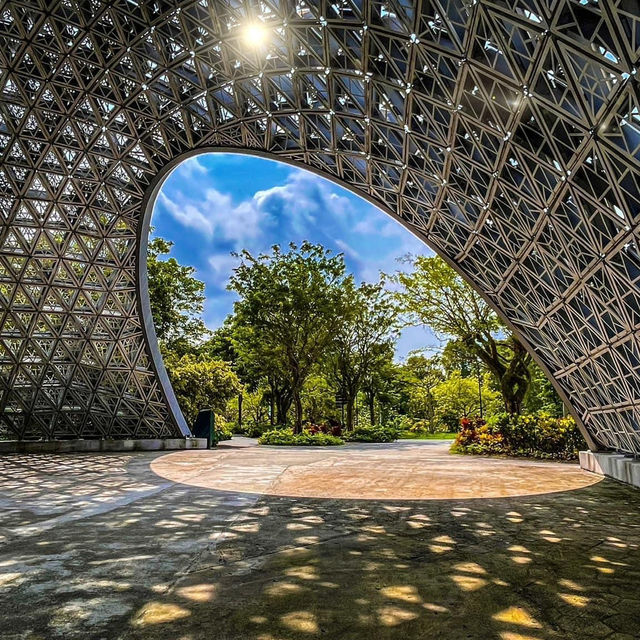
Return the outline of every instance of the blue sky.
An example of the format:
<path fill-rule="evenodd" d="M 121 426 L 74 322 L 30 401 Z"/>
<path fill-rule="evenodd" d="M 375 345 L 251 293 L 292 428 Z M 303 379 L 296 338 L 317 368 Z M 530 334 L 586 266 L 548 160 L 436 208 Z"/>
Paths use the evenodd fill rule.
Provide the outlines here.
<path fill-rule="evenodd" d="M 232 310 L 235 294 L 226 290 L 226 285 L 237 260 L 229 254 L 244 248 L 255 254 L 268 251 L 273 244 L 299 243 L 305 239 L 344 254 L 347 267 L 359 281 L 377 282 L 379 271 L 392 272 L 398 268 L 397 258 L 406 254 L 433 253 L 426 246 L 403 227 L 377 208 L 347 190 L 309 172 L 278 162 L 245 155 L 215 153 L 191 158 L 175 169 L 165 182 L 156 202 L 152 220 L 155 234 L 174 242 L 173 255 L 183 264 L 195 266 L 197 277 L 206 283 L 205 323 L 214 330 Z M 404 329 L 397 348 L 397 358 L 404 358 L 409 351 L 437 344 L 433 335 L 425 328 Z"/>

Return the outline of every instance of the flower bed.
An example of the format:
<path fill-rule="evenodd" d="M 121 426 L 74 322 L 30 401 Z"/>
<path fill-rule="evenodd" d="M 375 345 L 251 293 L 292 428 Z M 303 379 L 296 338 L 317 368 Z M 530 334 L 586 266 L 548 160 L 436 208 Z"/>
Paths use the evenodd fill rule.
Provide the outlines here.
<path fill-rule="evenodd" d="M 264 432 L 257 442 L 263 445 L 290 446 L 328 446 L 343 445 L 345 441 L 336 436 L 319 432 L 314 434 L 304 430 L 301 434 L 294 434 L 291 429 L 278 429 Z"/>
<path fill-rule="evenodd" d="M 579 450 L 587 447 L 572 417 L 556 418 L 544 413 L 519 416 L 504 414 L 492 418 L 487 422 L 479 418 L 461 420 L 461 429 L 451 449 L 452 453 L 477 454 L 482 455 L 501 454 L 519 457 L 530 457 L 544 459 L 569 460 L 577 459 Z"/>

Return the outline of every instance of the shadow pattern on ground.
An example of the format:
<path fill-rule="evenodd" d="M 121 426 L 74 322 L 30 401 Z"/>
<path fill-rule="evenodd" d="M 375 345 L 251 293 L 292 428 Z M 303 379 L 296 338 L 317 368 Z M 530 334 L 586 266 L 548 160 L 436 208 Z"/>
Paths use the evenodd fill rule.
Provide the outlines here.
<path fill-rule="evenodd" d="M 640 492 L 610 481 L 566 493 L 515 498 L 439 501 L 365 501 L 295 498 L 238 494 L 169 483 L 149 472 L 149 464 L 161 454 L 98 456 L 14 456 L 0 461 L 0 535 L 0 637 L 7 640 L 80 639 L 254 640 L 431 638 L 520 640 L 581 639 L 632 640 L 640 636 Z"/>

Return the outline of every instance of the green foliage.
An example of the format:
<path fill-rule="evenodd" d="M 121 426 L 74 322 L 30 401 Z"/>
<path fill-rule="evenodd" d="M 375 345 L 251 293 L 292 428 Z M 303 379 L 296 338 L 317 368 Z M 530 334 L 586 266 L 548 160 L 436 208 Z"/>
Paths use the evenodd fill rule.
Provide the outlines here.
<path fill-rule="evenodd" d="M 406 430 L 407 432 L 419 434 L 420 433 L 435 433 L 440 424 L 440 423 L 434 420 L 419 419 L 417 420 L 410 420 L 408 428 Z"/>
<path fill-rule="evenodd" d="M 303 412 L 309 422 L 317 424 L 329 418 L 338 418 L 338 413 L 335 407 L 335 390 L 326 376 L 316 373 L 310 375 L 305 382 L 302 392 Z"/>
<path fill-rule="evenodd" d="M 161 343 L 172 345 L 173 350 L 180 351 L 180 355 L 188 351 L 189 347 L 209 333 L 200 317 L 203 309 L 205 284 L 193 276 L 196 270 L 192 267 L 180 265 L 174 257 L 162 258 L 170 253 L 173 243 L 158 237 L 149 241 L 147 252 L 147 263 L 148 285 L 152 316 L 157 337 Z"/>
<path fill-rule="evenodd" d="M 259 444 L 266 445 L 291 446 L 331 446 L 344 444 L 344 441 L 338 437 L 322 433 L 312 434 L 306 431 L 296 434 L 290 429 L 285 428 L 266 431 L 259 439 Z"/>
<path fill-rule="evenodd" d="M 448 355 L 464 364 L 465 356 L 462 352 L 466 349 L 473 358 L 480 360 L 499 382 L 505 408 L 510 413 L 519 413 L 530 382 L 530 369 L 531 357 L 523 346 L 504 326 L 484 299 L 439 257 L 418 256 L 406 260 L 412 267 L 412 272 L 397 272 L 393 279 L 402 288 L 396 295 L 404 312 L 412 323 L 426 325 L 445 338 L 453 338 L 457 343 L 456 347 L 457 353 Z"/>
<path fill-rule="evenodd" d="M 258 438 L 266 432 L 274 429 L 274 427 L 268 423 L 256 423 L 246 422 L 241 426 L 235 425 L 233 431 L 238 434 L 253 438 Z"/>
<path fill-rule="evenodd" d="M 413 419 L 407 416 L 403 415 L 397 415 L 385 422 L 385 426 L 393 428 L 399 433 L 408 430 L 410 428 L 414 421 Z"/>
<path fill-rule="evenodd" d="M 216 414 L 215 417 L 215 430 L 218 441 L 223 441 L 230 440 L 233 434 L 232 429 L 230 424 L 225 421 L 223 417 Z"/>
<path fill-rule="evenodd" d="M 223 414 L 229 400 L 240 392 L 241 386 L 237 376 L 227 363 L 208 359 L 189 354 L 179 357 L 169 355 L 165 360 L 170 380 L 184 416 L 188 424 L 192 425 L 200 410 L 213 409 L 216 414 Z"/>
<path fill-rule="evenodd" d="M 415 439 L 422 440 L 420 439 L 431 440 L 454 440 L 457 436 L 457 432 L 440 432 L 430 433 L 423 431 L 404 431 L 398 436 L 402 439 Z"/>
<path fill-rule="evenodd" d="M 408 397 L 407 408 L 409 415 L 429 423 L 428 430 L 434 430 L 436 426 L 436 415 L 437 405 L 434 390 L 445 378 L 439 357 L 428 358 L 422 355 L 411 355 L 402 368 L 402 374 L 406 387 Z"/>
<path fill-rule="evenodd" d="M 526 413 L 544 412 L 549 414 L 554 417 L 559 417 L 563 416 L 564 408 L 562 401 L 553 386 L 540 367 L 533 362 L 530 367 L 531 371 L 531 384 L 524 399 L 523 404 Z"/>
<path fill-rule="evenodd" d="M 268 409 L 264 401 L 265 390 L 261 386 L 254 391 L 250 391 L 245 387 L 242 392 L 242 427 L 236 426 L 236 433 L 240 433 L 247 426 L 268 422 Z M 228 401 L 225 413 L 232 422 L 237 426 L 239 422 L 239 397 L 233 397 Z"/>
<path fill-rule="evenodd" d="M 169 376 L 188 424 L 192 424 L 199 410 L 211 407 L 215 411 L 221 438 L 229 438 L 231 429 L 224 419 L 238 423 L 238 394 L 242 393 L 242 433 L 260 438 L 276 424 L 286 425 L 290 405 L 296 405 L 296 430 L 301 432 L 303 415 L 311 424 L 301 439 L 310 437 L 326 423 L 339 435 L 338 421 L 342 412 L 334 406 L 337 392 L 347 399 L 346 424 L 354 425 L 356 409 L 359 428 L 346 432 L 353 441 L 389 441 L 401 433 L 420 438 L 441 431 L 458 431 L 460 418 L 475 416 L 480 410 L 477 375 L 481 375 L 484 414 L 490 418 L 506 406 L 509 410 L 546 415 L 553 421 L 564 409 L 552 385 L 479 296 L 440 259 L 421 256 L 410 260 L 413 272 L 393 276 L 401 291 L 390 295 L 383 282 L 357 285 L 347 272 L 342 255 L 333 256 L 324 247 L 306 242 L 283 251 L 276 245 L 269 254 L 255 257 L 246 251 L 228 286 L 240 296 L 233 315 L 204 341 L 207 331 L 201 319 L 205 285 L 194 277 L 194 268 L 182 266 L 170 255 L 172 244 L 158 237 L 149 242 L 148 259 L 149 288 L 153 317 Z M 525 416 L 476 428 L 478 440 L 467 443 L 480 451 L 499 445 L 512 451 L 556 455 L 555 437 L 569 438 L 566 427 Z M 425 323 L 448 340 L 439 357 L 412 354 L 403 365 L 392 361 L 397 330 L 397 302 L 411 323 Z"/>
<path fill-rule="evenodd" d="M 314 367 L 325 355 L 344 314 L 345 298 L 343 291 L 351 285 L 352 277 L 347 275 L 342 255 L 332 256 L 322 245 L 314 245 L 305 241 L 299 248 L 292 243 L 286 253 L 276 244 L 270 253 L 255 257 L 245 250 L 240 255 L 242 262 L 235 270 L 228 287 L 239 295 L 240 299 L 234 306 L 236 318 L 235 344 L 241 358 L 257 366 L 263 365 L 269 369 L 263 372 L 267 376 L 274 370 L 288 383 L 296 408 L 296 430 L 300 432 L 302 425 L 302 405 L 301 394 L 304 383 Z"/>
<path fill-rule="evenodd" d="M 544 412 L 519 416 L 503 413 L 486 422 L 477 418 L 473 419 L 462 419 L 461 429 L 451 450 L 457 453 L 484 454 L 501 454 L 548 459 L 569 460 L 577 458 L 578 450 L 587 447 L 573 418 L 555 418 Z"/>
<path fill-rule="evenodd" d="M 456 338 L 448 341 L 442 350 L 440 360 L 446 376 L 448 376 L 455 371 L 460 371 L 463 377 L 471 377 L 478 374 L 479 367 L 484 368 L 476 354 L 466 345 L 460 339 Z"/>
<path fill-rule="evenodd" d="M 440 257 L 421 255 L 404 259 L 412 268 L 411 272 L 397 272 L 392 279 L 402 287 L 398 295 L 398 299 L 404 311 L 415 323 L 429 325 L 437 334 L 464 339 L 470 336 L 497 333 L 502 327 L 497 317 L 482 297 L 478 294 L 451 268 Z"/>
<path fill-rule="evenodd" d="M 465 418 L 460 421 L 460 430 L 454 443 L 451 448 L 451 452 L 456 453 L 479 454 L 506 454 L 507 452 L 504 446 L 503 437 L 495 423 L 489 423 L 478 417 L 473 418 Z"/>
<path fill-rule="evenodd" d="M 351 431 L 345 432 L 343 436 L 348 442 L 378 442 L 382 443 L 395 441 L 398 437 L 398 433 L 397 429 L 391 426 L 377 426 L 363 426 L 357 427 Z"/>
<path fill-rule="evenodd" d="M 572 417 L 556 418 L 545 412 L 534 414 L 514 416 L 502 414 L 494 418 L 493 422 L 502 435 L 506 447 L 515 455 L 522 455 L 540 457 L 576 458 L 579 450 L 588 448 L 575 422 Z"/>
<path fill-rule="evenodd" d="M 376 360 L 375 365 L 366 372 L 362 381 L 362 390 L 367 406 L 369 423 L 374 424 L 378 423 L 385 424 L 399 415 L 406 413 L 407 398 L 406 385 L 402 375 L 402 367 L 393 362 L 394 350 L 392 345 L 387 345 L 387 351 L 380 354 L 380 358 Z"/>
<path fill-rule="evenodd" d="M 477 378 L 463 378 L 459 372 L 454 372 L 451 376 L 437 385 L 433 391 L 436 407 L 436 413 L 435 417 L 436 427 L 433 431 L 441 430 L 450 431 L 457 431 L 459 419 L 480 414 L 480 396 Z M 481 384 L 483 415 L 491 416 L 499 412 L 501 403 L 500 393 L 491 388 L 489 376 L 485 375 Z"/>
<path fill-rule="evenodd" d="M 336 323 L 333 337 L 330 344 L 331 360 L 331 371 L 338 388 L 346 403 L 346 426 L 349 430 L 353 426 L 355 400 L 365 381 L 365 377 L 373 375 L 374 371 L 385 365 L 388 351 L 392 351 L 397 335 L 396 324 L 397 308 L 390 294 L 385 290 L 383 282 L 373 285 L 364 283 L 356 288 L 351 280 L 346 280 L 343 292 L 346 301 L 343 307 L 343 317 L 341 322 Z"/>

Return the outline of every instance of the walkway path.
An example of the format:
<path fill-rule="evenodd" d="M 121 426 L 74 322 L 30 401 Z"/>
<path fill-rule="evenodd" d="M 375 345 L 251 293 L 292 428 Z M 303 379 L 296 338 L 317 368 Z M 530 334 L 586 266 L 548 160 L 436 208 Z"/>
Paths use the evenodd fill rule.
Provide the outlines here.
<path fill-rule="evenodd" d="M 447 456 L 445 445 L 404 441 L 391 445 L 357 445 L 321 450 L 242 447 L 236 440 L 215 451 L 135 454 L 7 456 L 0 458 L 0 639 L 5 640 L 112 640 L 291 640 L 324 638 L 332 640 L 552 640 L 635 640 L 640 634 L 640 492 L 584 473 L 569 465 Z"/>

